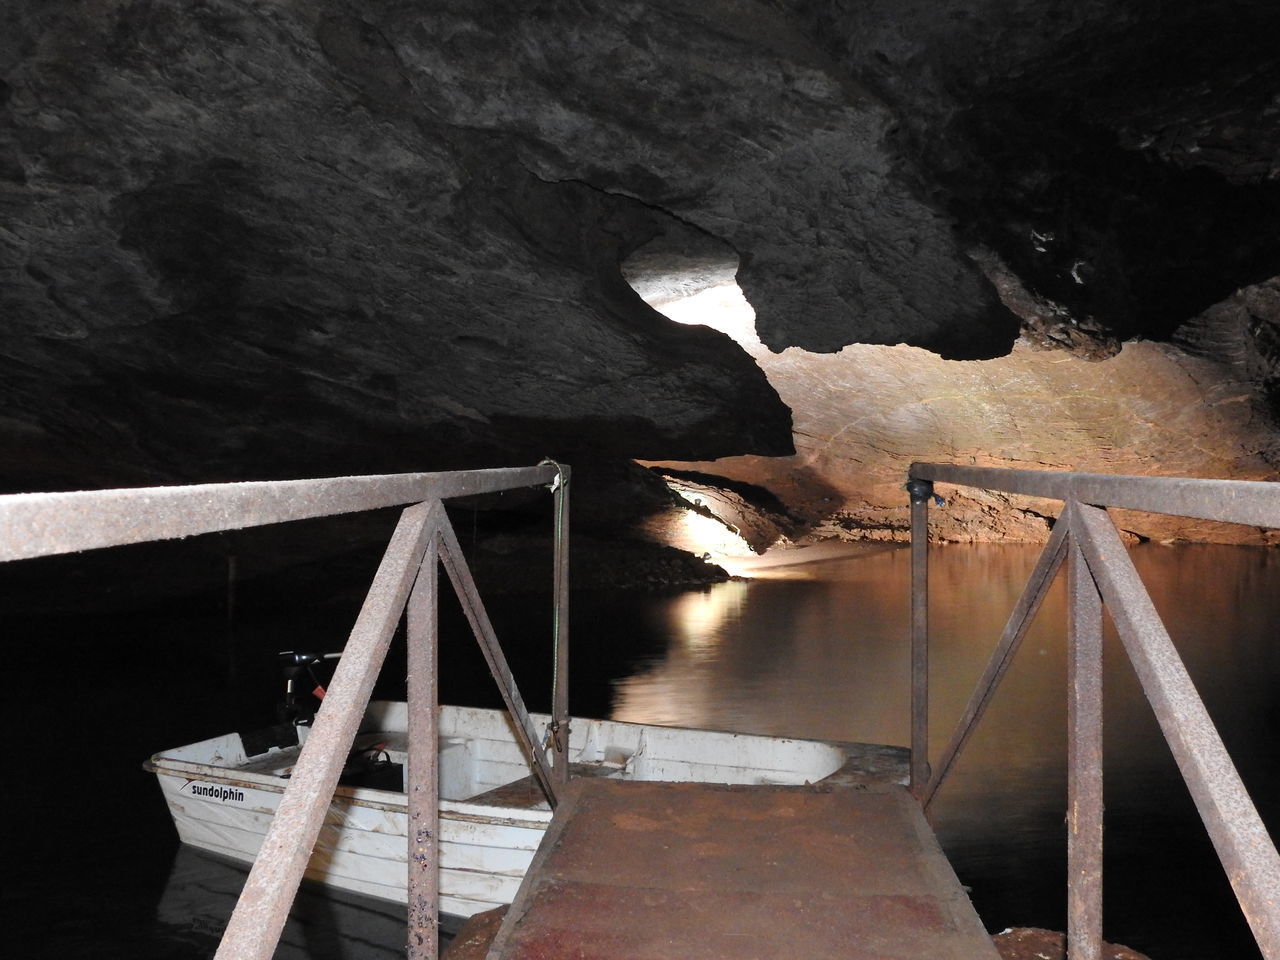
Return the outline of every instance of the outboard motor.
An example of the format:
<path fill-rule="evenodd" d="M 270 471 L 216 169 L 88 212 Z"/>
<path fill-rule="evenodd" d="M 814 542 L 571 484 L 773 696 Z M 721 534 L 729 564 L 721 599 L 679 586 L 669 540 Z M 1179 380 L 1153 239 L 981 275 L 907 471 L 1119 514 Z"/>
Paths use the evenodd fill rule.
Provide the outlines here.
<path fill-rule="evenodd" d="M 320 702 L 324 698 L 325 688 L 315 670 L 326 661 L 335 661 L 341 657 L 341 653 L 329 653 L 325 654 L 297 651 L 283 651 L 278 654 L 286 679 L 286 685 L 283 712 L 285 721 L 298 726 L 310 726 Z"/>
<path fill-rule="evenodd" d="M 286 677 L 286 687 L 283 708 L 284 719 L 295 728 L 310 726 L 325 695 L 325 688 L 316 670 L 327 662 L 340 659 L 341 653 L 320 654 L 301 651 L 281 651 L 278 656 Z M 352 747 L 338 781 L 343 785 L 404 792 L 403 765 L 392 760 L 383 742 L 363 743 L 357 737 L 357 746 Z"/>

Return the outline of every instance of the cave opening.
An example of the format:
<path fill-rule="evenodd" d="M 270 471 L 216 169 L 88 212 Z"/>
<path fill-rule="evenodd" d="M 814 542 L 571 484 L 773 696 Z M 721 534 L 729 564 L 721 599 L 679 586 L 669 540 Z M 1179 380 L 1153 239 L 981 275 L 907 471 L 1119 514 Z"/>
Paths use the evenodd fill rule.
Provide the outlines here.
<path fill-rule="evenodd" d="M 762 344 L 756 331 L 754 311 L 736 280 L 739 258 L 729 249 L 700 252 L 687 246 L 651 241 L 628 256 L 621 265 L 621 271 L 628 284 L 649 306 L 676 323 L 705 326 L 725 334 L 745 349 L 760 348 Z"/>

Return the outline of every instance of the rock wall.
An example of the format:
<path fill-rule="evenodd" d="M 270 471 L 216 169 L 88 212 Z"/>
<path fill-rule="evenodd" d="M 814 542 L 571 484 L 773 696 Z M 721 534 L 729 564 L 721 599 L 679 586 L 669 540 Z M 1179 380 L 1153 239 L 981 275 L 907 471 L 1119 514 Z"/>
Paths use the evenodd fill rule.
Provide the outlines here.
<path fill-rule="evenodd" d="M 555 457 L 589 468 L 634 458 L 693 461 L 762 457 L 747 479 L 779 486 L 804 521 L 894 532 L 892 485 L 906 460 L 925 457 L 1242 476 L 1265 474 L 1274 431 L 1259 418 L 1275 406 L 1275 310 L 1267 282 L 1280 274 L 1279 7 L 1267 0 L 1105 2 L 1101 0 L 746 0 L 513 3 L 508 0 L 317 0 L 265 3 L 252 0 L 11 0 L 0 17 L 0 490 L 482 466 Z M 693 285 L 731 271 L 755 308 L 758 340 L 747 354 L 716 331 L 668 323 L 623 280 Z M 1043 521 L 995 504 L 1003 519 L 959 524 L 947 535 L 1031 534 Z M 1213 316 L 1239 308 L 1261 318 L 1223 335 Z M 1262 404 L 1243 400 L 1243 378 L 1262 384 Z"/>

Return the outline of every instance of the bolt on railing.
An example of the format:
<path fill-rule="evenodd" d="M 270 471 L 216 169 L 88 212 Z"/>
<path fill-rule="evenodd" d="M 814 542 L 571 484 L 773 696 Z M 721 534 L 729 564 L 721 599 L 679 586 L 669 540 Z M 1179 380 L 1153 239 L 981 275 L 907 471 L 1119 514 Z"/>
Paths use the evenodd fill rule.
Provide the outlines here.
<path fill-rule="evenodd" d="M 218 960 L 269 960 L 274 952 L 400 616 L 407 616 L 408 646 L 407 880 L 408 900 L 407 956 L 412 960 L 435 960 L 438 948 L 438 896 L 437 567 L 443 564 L 513 718 L 513 726 L 538 781 L 554 807 L 557 787 L 568 778 L 568 467 L 548 462 L 528 468 L 0 496 L 0 562 L 411 504 L 402 513 L 218 949 Z M 554 767 L 550 766 L 443 508 L 442 500 L 545 485 L 555 491 L 555 642 L 558 667 L 552 709 Z"/>
<path fill-rule="evenodd" d="M 1266 960 L 1280 960 L 1280 857 L 1154 606 L 1105 506 L 1280 528 L 1280 483 L 1135 477 L 998 469 L 915 463 L 908 484 L 912 506 L 912 791 L 927 809 L 983 715 L 1059 569 L 1068 566 L 1068 960 L 1100 960 L 1102 939 L 1102 609 L 1105 604 L 1260 948 Z M 928 643 L 927 512 L 934 481 L 1064 501 L 1064 508 L 936 769 L 928 766 Z"/>

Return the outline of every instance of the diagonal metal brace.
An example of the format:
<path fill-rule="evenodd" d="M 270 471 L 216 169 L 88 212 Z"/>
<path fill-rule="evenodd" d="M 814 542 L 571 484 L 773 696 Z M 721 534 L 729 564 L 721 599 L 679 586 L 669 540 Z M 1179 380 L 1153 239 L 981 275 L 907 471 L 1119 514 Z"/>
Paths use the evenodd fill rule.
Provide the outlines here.
<path fill-rule="evenodd" d="M 957 757 L 964 748 L 993 698 L 1067 554 L 1067 538 L 1069 531 L 1069 519 L 1065 510 L 1053 529 L 1049 540 L 1041 554 L 990 658 L 987 666 L 921 798 L 921 802 L 927 810 L 952 768 Z"/>

